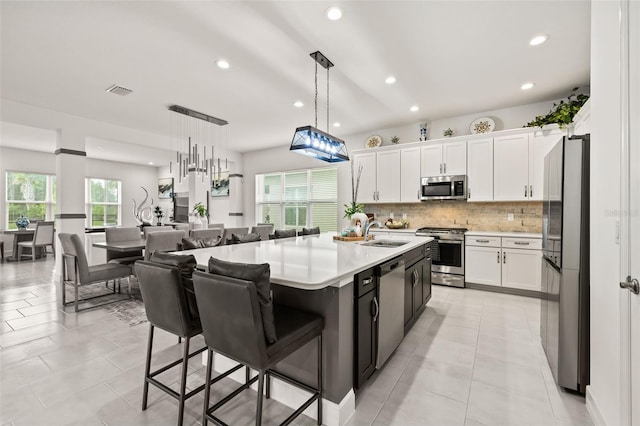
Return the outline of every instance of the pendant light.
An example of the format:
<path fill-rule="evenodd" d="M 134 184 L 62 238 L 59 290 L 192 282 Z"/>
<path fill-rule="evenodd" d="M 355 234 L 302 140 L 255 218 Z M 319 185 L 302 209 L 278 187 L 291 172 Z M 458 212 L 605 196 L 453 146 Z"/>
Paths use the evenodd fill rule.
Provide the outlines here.
<path fill-rule="evenodd" d="M 336 162 L 349 161 L 349 158 L 345 142 L 342 140 L 333 136 L 328 133 L 329 125 L 329 69 L 334 66 L 321 52 L 317 51 L 309 55 L 316 61 L 315 68 L 315 126 L 309 125 L 297 128 L 294 134 L 290 148 L 289 150 L 302 154 L 316 158 L 331 163 Z M 318 86 L 317 82 L 318 68 L 318 63 L 327 70 L 327 132 L 319 130 L 317 121 L 318 113 Z"/>

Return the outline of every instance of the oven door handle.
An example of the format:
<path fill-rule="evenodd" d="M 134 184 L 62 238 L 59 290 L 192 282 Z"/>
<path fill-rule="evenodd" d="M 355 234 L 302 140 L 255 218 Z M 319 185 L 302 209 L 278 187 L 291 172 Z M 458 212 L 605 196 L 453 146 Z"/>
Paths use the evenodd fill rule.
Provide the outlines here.
<path fill-rule="evenodd" d="M 459 240 L 447 240 L 439 239 L 438 241 L 437 239 L 438 244 L 447 244 L 462 245 L 463 243 L 463 241 Z"/>

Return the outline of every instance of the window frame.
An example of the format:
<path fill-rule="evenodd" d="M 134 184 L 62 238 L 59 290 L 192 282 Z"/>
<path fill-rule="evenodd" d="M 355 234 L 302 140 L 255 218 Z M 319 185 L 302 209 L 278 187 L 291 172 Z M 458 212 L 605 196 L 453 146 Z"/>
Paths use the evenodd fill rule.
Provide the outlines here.
<path fill-rule="evenodd" d="M 45 204 L 45 221 L 53 221 L 55 217 L 56 205 L 56 200 L 53 196 L 53 182 L 56 178 L 56 174 L 41 173 L 29 171 L 12 170 L 8 169 L 5 172 L 5 228 L 9 230 L 12 229 L 18 229 L 14 222 L 10 222 L 10 214 L 9 212 L 11 204 Z M 46 180 L 45 195 L 45 199 L 43 200 L 32 201 L 28 200 L 9 200 L 9 187 L 10 183 L 9 174 L 11 173 L 18 173 L 28 175 L 45 176 Z"/>
<path fill-rule="evenodd" d="M 122 222 L 122 181 L 118 179 L 95 177 L 85 177 L 85 215 L 86 213 L 85 226 L 88 229 L 96 229 L 121 226 Z M 105 190 L 104 193 L 105 197 L 104 202 L 94 202 L 91 198 L 91 181 L 103 181 Z M 107 182 L 117 182 L 117 186 L 118 202 L 111 202 L 107 201 Z M 104 206 L 102 222 L 102 226 L 93 226 L 93 206 L 100 205 Z M 117 220 L 115 224 L 106 225 L 107 211 L 107 206 L 117 206 Z"/>
<path fill-rule="evenodd" d="M 279 205 L 280 211 L 280 229 L 299 229 L 303 227 L 309 228 L 317 225 L 312 222 L 313 216 L 313 206 L 322 204 L 335 206 L 335 231 L 338 231 L 338 168 L 335 166 L 324 167 L 271 172 L 267 172 L 256 175 L 256 200 L 261 200 L 256 202 L 256 215 L 259 219 L 258 222 L 264 220 L 263 214 L 265 206 L 272 207 Z M 323 170 L 335 170 L 335 178 L 336 192 L 335 199 L 313 199 L 312 175 L 314 171 Z M 286 201 L 286 174 L 298 174 L 303 172 L 306 173 L 306 195 L 304 200 L 294 200 Z M 280 175 L 280 201 L 273 200 L 264 201 L 264 177 L 275 175 Z M 286 212 L 287 208 L 296 208 L 297 224 L 299 220 L 298 214 L 301 207 L 306 208 L 305 225 L 286 225 Z M 326 229 L 322 231 L 329 231 L 333 229 Z"/>

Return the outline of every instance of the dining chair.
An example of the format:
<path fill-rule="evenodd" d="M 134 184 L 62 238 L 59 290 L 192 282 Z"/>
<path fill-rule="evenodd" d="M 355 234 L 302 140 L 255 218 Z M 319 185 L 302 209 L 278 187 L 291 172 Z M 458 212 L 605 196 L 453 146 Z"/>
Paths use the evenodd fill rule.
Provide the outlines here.
<path fill-rule="evenodd" d="M 170 226 L 147 226 L 143 228 L 144 235 L 145 239 L 150 233 L 165 232 L 174 231 L 174 229 Z"/>
<path fill-rule="evenodd" d="M 36 226 L 33 238 L 31 241 L 22 241 L 17 243 L 17 250 L 18 248 L 17 259 L 22 261 L 22 256 L 30 256 L 34 262 L 35 261 L 36 255 L 36 248 L 41 248 L 46 257 L 46 247 L 51 246 L 55 258 L 54 231 L 54 221 L 39 221 Z M 23 254 L 23 249 L 29 249 L 30 253 Z"/>
<path fill-rule="evenodd" d="M 216 223 L 212 224 L 208 224 L 208 228 L 217 228 L 224 229 L 224 223 Z"/>
<path fill-rule="evenodd" d="M 106 243 L 141 240 L 140 229 L 137 227 L 123 227 L 117 228 L 106 228 L 105 231 Z M 128 265 L 133 264 L 135 261 L 144 259 L 142 249 L 123 252 L 107 249 L 106 254 L 107 263 L 116 263 Z"/>
<path fill-rule="evenodd" d="M 179 250 L 182 240 L 185 235 L 184 231 L 174 230 L 170 228 L 168 231 L 160 232 L 153 232 L 148 234 L 146 240 L 145 247 L 144 260 L 149 260 L 154 251 L 174 251 Z"/>
<path fill-rule="evenodd" d="M 58 236 L 62 246 L 63 253 L 61 281 L 62 293 L 62 308 L 73 302 L 75 307 L 75 312 L 79 311 L 79 302 L 86 301 L 99 297 L 103 297 L 112 294 L 111 292 L 79 299 L 79 288 L 87 285 L 105 282 L 112 280 L 114 281 L 113 294 L 116 290 L 116 280 L 119 283 L 122 278 L 128 278 L 131 274 L 131 268 L 127 265 L 123 265 L 115 263 L 108 263 L 89 266 L 81 239 L 77 234 L 61 233 Z M 74 289 L 74 301 L 66 303 L 66 286 L 72 286 Z M 115 299 L 99 304 L 93 304 L 87 309 L 118 301 L 119 299 Z M 129 290 L 127 298 L 131 295 L 131 284 L 128 279 Z"/>
<path fill-rule="evenodd" d="M 190 224 L 188 223 L 176 223 L 174 226 L 175 230 L 181 230 L 186 233 L 184 234 L 186 235 L 188 234 L 191 228 Z"/>
<path fill-rule="evenodd" d="M 190 237 L 194 239 L 208 239 L 212 238 L 216 239 L 221 236 L 222 238 L 223 230 L 219 228 L 211 228 L 207 229 L 192 230 L 190 233 Z"/>
<path fill-rule="evenodd" d="M 251 231 L 251 233 L 256 233 L 260 235 L 261 236 L 261 240 L 268 240 L 269 238 L 269 234 L 273 232 L 274 225 L 272 224 L 261 224 L 263 225 L 258 225 L 252 226 Z"/>
<path fill-rule="evenodd" d="M 0 241 L 0 258 L 3 262 L 4 260 L 4 241 Z"/>
<path fill-rule="evenodd" d="M 226 228 L 224 229 L 223 240 L 223 244 L 227 245 L 228 244 L 232 244 L 232 234 L 241 235 L 245 235 L 249 233 L 249 228 L 247 227 L 240 227 L 236 228 Z"/>
<path fill-rule="evenodd" d="M 271 233 L 269 236 L 270 239 L 276 239 L 287 238 L 296 237 L 297 233 L 295 229 L 291 229 L 289 230 L 275 230 L 272 235 Z"/>
<path fill-rule="evenodd" d="M 298 236 L 315 235 L 320 234 L 320 229 L 319 227 L 309 228 L 303 227 L 302 231 L 300 231 L 298 232 Z"/>

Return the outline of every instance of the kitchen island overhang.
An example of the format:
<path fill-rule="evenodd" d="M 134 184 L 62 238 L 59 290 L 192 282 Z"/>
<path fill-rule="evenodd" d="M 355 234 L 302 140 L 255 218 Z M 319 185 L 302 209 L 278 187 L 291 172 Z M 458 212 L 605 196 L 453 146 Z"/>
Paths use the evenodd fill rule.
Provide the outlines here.
<path fill-rule="evenodd" d="M 384 240 L 407 241 L 404 245 L 396 247 L 376 247 L 357 242 L 333 241 L 335 233 L 321 234 L 192 250 L 188 251 L 195 256 L 199 269 L 207 271 L 210 257 L 232 262 L 249 263 L 269 263 L 271 267 L 271 278 L 274 303 L 282 304 L 322 315 L 325 319 L 325 328 L 323 332 L 324 422 L 329 425 L 343 425 L 355 411 L 355 394 L 353 389 L 354 349 L 354 295 L 353 280 L 355 274 L 383 263 L 431 242 L 432 238 L 407 235 L 385 236 Z M 277 369 L 305 383 L 315 384 L 317 342 L 311 342 L 277 365 Z M 295 393 L 288 385 L 274 380 L 271 390 L 271 397 L 293 408 L 299 402 Z M 214 368 L 219 371 L 229 362 L 216 353 Z M 313 404 L 305 413 L 310 417 L 316 418 Z M 237 380 L 241 381 L 245 378 L 239 376 Z"/>

